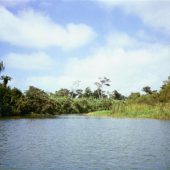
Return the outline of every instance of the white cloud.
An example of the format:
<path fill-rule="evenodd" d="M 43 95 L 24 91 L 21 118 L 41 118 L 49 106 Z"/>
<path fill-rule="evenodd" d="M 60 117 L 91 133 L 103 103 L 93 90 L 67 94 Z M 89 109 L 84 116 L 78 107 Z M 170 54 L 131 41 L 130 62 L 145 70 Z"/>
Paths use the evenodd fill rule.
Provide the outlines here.
<path fill-rule="evenodd" d="M 37 87 L 46 91 L 53 92 L 54 92 L 59 89 L 62 88 L 67 88 L 71 90 L 73 87 L 73 83 L 77 80 L 73 78 L 74 75 L 70 76 L 69 74 L 67 78 L 67 76 L 60 76 L 60 77 L 49 75 L 44 75 L 42 76 L 35 76 L 29 77 L 24 81 L 25 87 L 26 88 L 31 85 Z M 83 83 L 85 83 L 84 81 Z M 89 83 L 88 81 L 87 83 Z"/>
<path fill-rule="evenodd" d="M 23 70 L 47 70 L 51 69 L 56 65 L 55 61 L 51 57 L 46 54 L 42 52 L 38 52 L 40 53 L 24 54 L 11 53 L 4 57 L 3 56 L 3 60 L 6 66 L 10 68 L 18 69 Z"/>
<path fill-rule="evenodd" d="M 127 94 L 133 91 L 140 91 L 142 87 L 148 85 L 154 88 L 158 89 L 162 83 L 163 80 L 167 78 L 170 71 L 169 64 L 170 66 L 170 50 L 169 46 L 158 44 L 153 44 L 143 43 L 143 44 L 123 33 L 117 33 L 117 35 L 113 34 L 109 36 L 107 44 L 103 47 L 97 48 L 93 54 L 81 59 L 79 58 L 75 58 L 69 61 L 65 69 L 65 73 L 60 77 L 58 78 L 58 82 L 60 82 L 60 88 L 63 85 L 68 85 L 67 88 L 75 80 L 81 80 L 82 87 L 88 86 L 94 84 L 98 77 L 105 76 L 112 80 L 112 85 L 110 89 L 115 89 L 119 90 L 125 94 Z M 117 45 L 116 42 L 120 42 Z M 125 38 L 125 41 L 122 40 Z"/>
<path fill-rule="evenodd" d="M 33 86 L 40 88 L 44 90 L 48 91 L 52 92 L 50 91 L 55 91 L 57 87 L 57 83 L 58 81 L 57 77 L 53 76 L 38 76 L 40 77 L 36 76 L 32 76 L 34 77 L 28 77 L 25 82 L 27 86 L 27 87 L 32 85 Z"/>
<path fill-rule="evenodd" d="M 112 8 L 118 7 L 122 9 L 125 13 L 130 14 L 134 14 L 141 18 L 141 19 L 143 22 L 145 24 L 160 31 L 170 34 L 170 24 L 169 20 L 170 16 L 170 1 L 164 1 L 154 0 L 146 1 L 148 0 L 140 1 L 133 0 L 131 1 L 123 0 L 117 1 L 119 0 L 97 0 L 99 3 L 100 4 L 104 5 L 103 4 L 107 7 Z"/>
<path fill-rule="evenodd" d="M 137 41 L 135 38 L 131 37 L 127 34 L 125 33 L 121 33 L 116 31 L 114 32 L 113 32 L 106 37 L 107 45 L 108 46 L 116 48 L 117 47 L 126 48 L 126 47 L 130 48 L 128 47 L 134 48 L 132 47 L 136 48 L 139 43 L 141 44 L 142 43 L 138 42 Z"/>
<path fill-rule="evenodd" d="M 21 11 L 15 15 L 14 14 L 3 7 L 0 7 L 0 41 L 9 43 L 17 46 L 33 48 L 45 48 L 53 46 L 57 46 L 62 48 L 64 49 L 68 49 L 77 48 L 88 43 L 93 40 L 93 39 L 96 35 L 96 34 L 90 26 L 83 24 L 78 24 L 70 23 L 64 26 L 58 24 L 53 21 L 47 16 L 44 15 L 40 13 L 35 12 L 32 10 Z"/>
<path fill-rule="evenodd" d="M 60 88 L 67 88 L 71 89 L 74 81 L 79 80 L 81 81 L 80 88 L 84 88 L 88 86 L 95 89 L 94 82 L 98 80 L 98 77 L 106 76 L 112 80 L 111 87 L 105 90 L 113 90 L 115 89 L 126 95 L 133 91 L 140 91 L 144 86 L 148 85 L 154 89 L 158 89 L 162 85 L 162 81 L 167 79 L 169 75 L 170 71 L 169 64 L 170 66 L 170 49 L 168 45 L 161 44 L 155 43 L 150 43 L 142 42 L 135 38 L 131 37 L 124 33 L 115 32 L 106 36 L 106 42 L 104 46 L 100 46 L 93 51 L 93 53 L 83 58 L 70 58 L 62 68 L 58 67 L 56 68 L 62 69 L 62 73 L 59 75 L 55 75 L 56 71 L 57 70 L 53 70 L 51 76 L 49 73 L 41 74 L 41 77 L 37 74 L 31 77 L 27 77 L 23 84 L 27 87 L 30 85 L 36 86 L 45 90 L 50 91 L 54 91 Z M 47 68 L 51 66 L 54 62 L 51 57 L 41 57 L 44 55 L 32 55 L 32 59 L 28 62 L 20 56 L 18 61 L 16 56 L 12 57 L 7 57 L 9 62 L 4 62 L 13 67 L 20 67 L 20 69 L 25 69 L 23 68 L 31 69 L 35 67 Z M 30 65 L 35 62 L 35 66 Z M 32 61 L 35 59 L 37 61 Z"/>

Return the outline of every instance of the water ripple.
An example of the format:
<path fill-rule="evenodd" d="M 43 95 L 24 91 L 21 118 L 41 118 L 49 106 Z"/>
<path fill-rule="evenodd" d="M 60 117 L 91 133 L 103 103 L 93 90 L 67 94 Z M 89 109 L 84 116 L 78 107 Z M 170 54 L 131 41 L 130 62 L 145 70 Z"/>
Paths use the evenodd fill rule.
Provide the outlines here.
<path fill-rule="evenodd" d="M 0 121 L 0 170 L 12 169 L 13 170 L 35 170 L 39 169 L 44 170 L 50 169 L 51 170 L 79 170 L 77 169 L 86 170 L 100 170 L 127 169 L 162 170 L 170 168 L 170 121 L 128 119 L 92 118 L 84 116 L 75 116 L 71 115 L 69 116 L 62 116 L 55 119 L 29 119 L 7 120 Z"/>

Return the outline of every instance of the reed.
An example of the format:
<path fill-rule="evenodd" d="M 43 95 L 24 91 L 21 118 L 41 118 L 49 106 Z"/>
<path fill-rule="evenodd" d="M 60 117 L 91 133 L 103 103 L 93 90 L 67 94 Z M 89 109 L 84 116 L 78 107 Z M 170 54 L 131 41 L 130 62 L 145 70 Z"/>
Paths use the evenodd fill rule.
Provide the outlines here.
<path fill-rule="evenodd" d="M 146 118 L 163 119 L 170 120 L 170 103 L 163 104 L 159 104 L 152 106 L 153 105 L 142 104 L 132 103 L 118 102 L 114 102 L 112 106 L 112 110 L 98 111 L 90 113 L 90 115 L 99 116 L 110 116 L 120 118 Z"/>

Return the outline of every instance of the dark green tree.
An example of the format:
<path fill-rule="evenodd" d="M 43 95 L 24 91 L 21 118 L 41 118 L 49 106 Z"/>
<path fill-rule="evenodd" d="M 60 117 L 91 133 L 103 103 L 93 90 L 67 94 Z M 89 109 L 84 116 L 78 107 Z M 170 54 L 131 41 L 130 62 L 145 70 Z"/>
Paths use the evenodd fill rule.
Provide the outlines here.
<path fill-rule="evenodd" d="M 28 109 L 29 107 L 30 112 L 36 113 L 39 114 L 55 114 L 56 108 L 55 102 L 51 99 L 49 98 L 48 94 L 44 92 L 44 91 L 32 86 L 31 85 L 27 91 L 26 90 L 25 97 L 26 97 L 24 102 L 26 102 L 25 104 Z"/>
<path fill-rule="evenodd" d="M 0 79 L 3 80 L 3 86 L 6 87 L 7 87 L 8 82 L 12 79 L 11 77 L 6 75 L 7 76 L 1 76 L 1 78 Z"/>
<path fill-rule="evenodd" d="M 152 94 L 152 92 L 151 87 L 147 86 L 145 86 L 145 88 L 144 86 L 142 90 L 147 94 Z"/>
<path fill-rule="evenodd" d="M 113 99 L 118 100 L 124 100 L 125 98 L 125 96 L 124 96 L 116 90 L 114 90 L 112 95 Z"/>
<path fill-rule="evenodd" d="M 0 84 L 0 116 L 11 116 L 12 114 L 11 98 L 11 89 L 8 87 L 4 87 L 4 86 Z"/>
<path fill-rule="evenodd" d="M 20 110 L 20 106 L 22 103 L 25 97 L 22 92 L 18 89 L 14 87 L 15 88 L 11 89 L 11 101 L 10 101 L 12 109 L 12 115 L 21 115 L 22 114 Z"/>
<path fill-rule="evenodd" d="M 70 93 L 70 91 L 68 89 L 62 88 L 61 89 L 55 92 L 55 96 L 62 97 L 69 97 Z"/>
<path fill-rule="evenodd" d="M 83 94 L 83 97 L 88 98 L 93 97 L 93 93 L 91 89 L 89 88 L 91 87 L 86 87 Z"/>
<path fill-rule="evenodd" d="M 170 102 L 170 76 L 167 78 L 169 79 L 163 82 L 163 86 L 161 88 L 159 95 L 160 102 Z"/>

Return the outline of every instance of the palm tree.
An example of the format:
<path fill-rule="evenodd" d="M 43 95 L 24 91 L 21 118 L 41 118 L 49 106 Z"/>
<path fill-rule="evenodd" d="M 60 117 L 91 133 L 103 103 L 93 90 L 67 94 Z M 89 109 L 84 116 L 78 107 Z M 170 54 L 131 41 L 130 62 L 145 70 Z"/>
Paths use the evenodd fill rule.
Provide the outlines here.
<path fill-rule="evenodd" d="M 7 87 L 8 81 L 10 81 L 12 78 L 9 76 L 1 76 L 1 78 L 0 79 L 3 80 L 3 86 L 6 87 Z"/>

